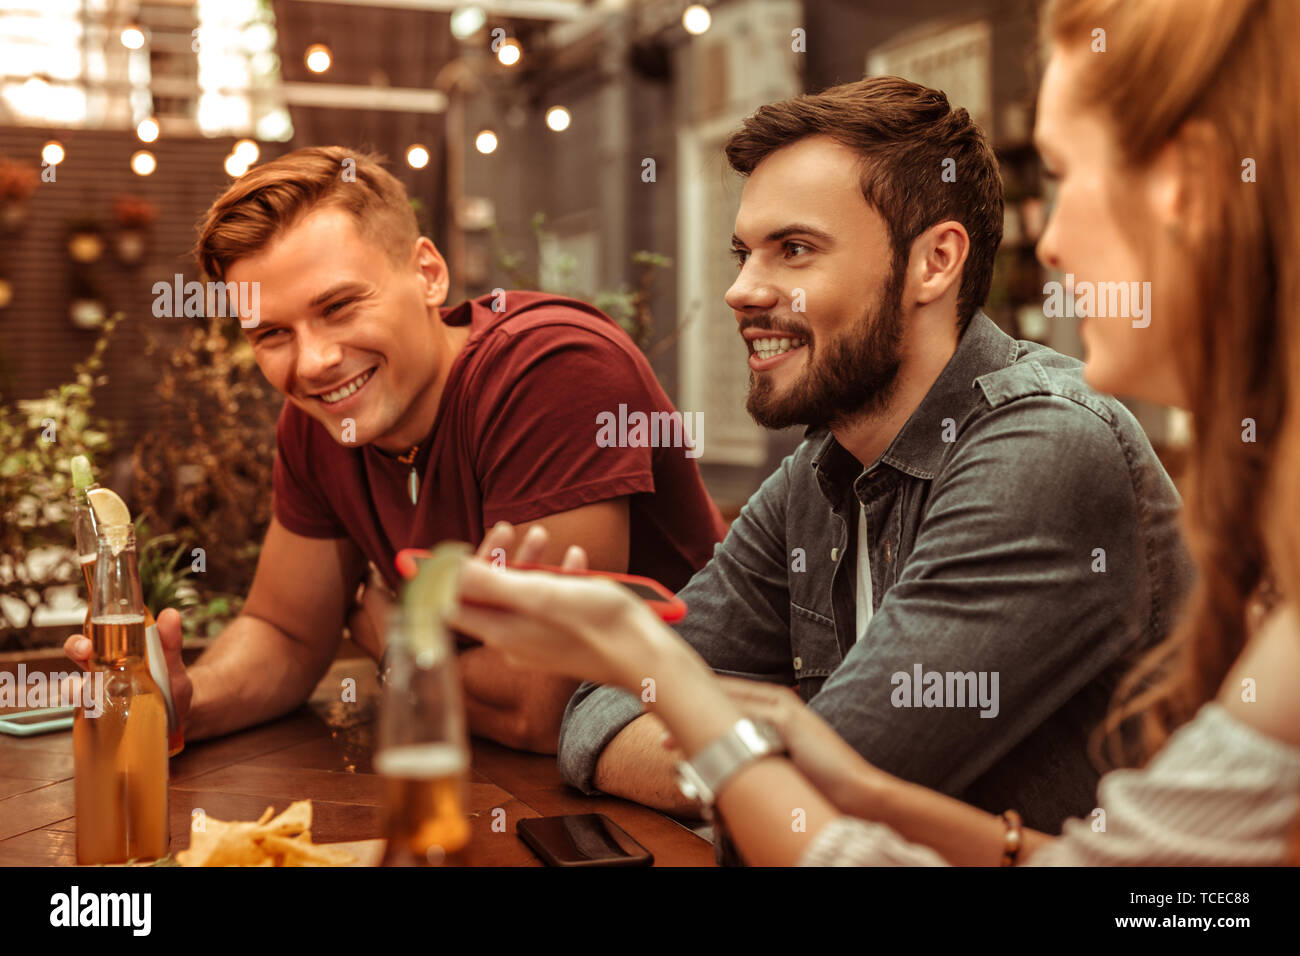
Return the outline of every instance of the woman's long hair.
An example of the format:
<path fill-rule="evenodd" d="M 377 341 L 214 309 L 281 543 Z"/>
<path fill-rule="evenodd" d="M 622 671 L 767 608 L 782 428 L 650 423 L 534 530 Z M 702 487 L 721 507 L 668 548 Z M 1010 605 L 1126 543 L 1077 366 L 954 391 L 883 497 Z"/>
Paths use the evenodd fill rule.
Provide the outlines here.
<path fill-rule="evenodd" d="M 1124 168 L 1139 171 L 1170 141 L 1186 147 L 1179 152 L 1200 203 L 1190 221 L 1173 235 L 1176 261 L 1148 261 L 1162 321 L 1173 323 L 1175 357 L 1194 420 L 1184 512 L 1186 540 L 1198 567 L 1198 579 L 1179 624 L 1167 639 L 1143 656 L 1117 689 L 1115 706 L 1102 727 L 1113 761 L 1152 756 L 1172 731 L 1215 695 L 1247 639 L 1247 607 L 1270 573 L 1282 594 L 1300 598 L 1300 489 L 1286 487 L 1288 476 L 1300 477 L 1300 391 L 1289 384 L 1300 381 L 1300 242 L 1300 2 L 1288 0 L 1055 0 L 1045 17 L 1046 39 L 1060 48 L 1090 51 L 1075 97 L 1081 110 L 1097 110 L 1113 130 Z M 1125 196 L 1122 173 L 1111 201 L 1125 212 L 1139 249 L 1153 247 L 1138 234 L 1157 226 L 1132 220 L 1138 204 Z M 1125 738 L 1137 744 L 1136 755 L 1120 744 Z"/>

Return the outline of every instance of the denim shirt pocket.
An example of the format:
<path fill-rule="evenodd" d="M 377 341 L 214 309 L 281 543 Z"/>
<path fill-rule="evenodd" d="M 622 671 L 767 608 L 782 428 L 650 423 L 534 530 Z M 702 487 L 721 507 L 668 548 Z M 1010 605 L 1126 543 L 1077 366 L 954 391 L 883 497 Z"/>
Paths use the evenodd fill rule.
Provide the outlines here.
<path fill-rule="evenodd" d="M 796 678 L 798 693 L 806 703 L 818 692 L 828 676 L 840 665 L 841 659 L 833 620 L 829 617 L 791 602 L 790 628 L 793 670 Z"/>

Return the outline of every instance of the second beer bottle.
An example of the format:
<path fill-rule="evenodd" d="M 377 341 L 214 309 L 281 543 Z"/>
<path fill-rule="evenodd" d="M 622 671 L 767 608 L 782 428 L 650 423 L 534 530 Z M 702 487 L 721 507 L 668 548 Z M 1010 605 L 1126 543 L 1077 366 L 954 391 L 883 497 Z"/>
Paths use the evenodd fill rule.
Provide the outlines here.
<path fill-rule="evenodd" d="M 150 673 L 145 650 L 145 615 L 135 549 L 134 530 L 130 524 L 100 526 L 90 599 L 89 638 L 93 645 L 89 673 L 103 671 L 102 691 L 90 710 L 80 703 L 74 712 L 75 795 L 77 860 L 80 865 L 125 862 L 132 859 L 160 858 L 169 851 L 167 708 L 161 691 Z"/>
<path fill-rule="evenodd" d="M 120 520 L 107 523 L 128 523 L 130 518 L 125 505 L 116 495 L 94 482 L 89 462 L 84 456 L 76 456 L 70 461 L 73 480 L 72 499 L 74 518 L 74 526 L 78 556 L 86 583 L 88 608 L 94 586 L 99 522 L 91 502 L 92 495 L 99 495 L 101 504 L 107 499 L 121 512 Z M 171 697 L 170 680 L 157 624 L 149 608 L 144 606 L 145 657 L 150 671 L 163 695 L 168 714 L 168 756 L 176 756 L 184 748 L 184 734 Z M 90 637 L 90 610 L 86 619 L 86 636 Z"/>

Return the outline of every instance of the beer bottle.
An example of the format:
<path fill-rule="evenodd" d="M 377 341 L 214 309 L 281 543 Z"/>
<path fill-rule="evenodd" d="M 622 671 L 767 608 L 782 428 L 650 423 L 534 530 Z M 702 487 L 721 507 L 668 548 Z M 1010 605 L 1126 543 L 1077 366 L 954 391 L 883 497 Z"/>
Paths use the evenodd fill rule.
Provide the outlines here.
<path fill-rule="evenodd" d="M 100 525 L 92 581 L 88 636 L 93 644 L 89 673 L 103 672 L 102 684 L 96 680 L 97 699 L 87 704 L 84 693 L 74 711 L 75 800 L 77 861 L 80 866 L 164 857 L 169 847 L 167 711 L 163 696 L 146 663 L 145 618 L 132 525 Z"/>
<path fill-rule="evenodd" d="M 97 541 L 97 517 L 91 502 L 92 495 L 111 499 L 114 506 L 120 505 L 122 523 L 130 520 L 125 505 L 112 491 L 100 487 L 93 479 L 88 460 L 83 455 L 72 458 L 74 525 L 78 556 L 86 584 L 88 605 L 86 627 L 90 625 L 89 595 L 93 588 Z M 149 669 L 165 700 L 168 719 L 168 756 L 176 756 L 184 747 L 184 734 L 172 701 L 171 686 L 157 624 L 147 605 L 144 609 L 145 621 L 145 654 Z"/>
<path fill-rule="evenodd" d="M 464 711 L 450 637 L 439 621 L 408 604 L 390 611 L 378 745 L 373 767 L 384 779 L 384 809 L 386 849 L 381 866 L 466 865 L 470 832 L 466 803 L 466 788 L 469 760 Z"/>

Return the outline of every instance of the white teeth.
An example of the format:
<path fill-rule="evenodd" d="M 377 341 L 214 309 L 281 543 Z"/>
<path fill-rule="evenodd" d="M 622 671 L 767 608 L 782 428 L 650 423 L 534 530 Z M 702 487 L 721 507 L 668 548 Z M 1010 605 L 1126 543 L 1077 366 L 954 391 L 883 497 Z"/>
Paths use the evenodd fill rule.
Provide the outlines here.
<path fill-rule="evenodd" d="M 364 373 L 342 387 L 332 392 L 319 396 L 324 402 L 332 404 L 337 402 L 349 396 L 365 383 L 372 373 L 372 370 Z"/>
<path fill-rule="evenodd" d="M 796 337 L 791 338 L 783 337 L 773 337 L 754 340 L 753 344 L 755 353 L 760 359 L 768 359 L 804 345 L 804 339 Z"/>

